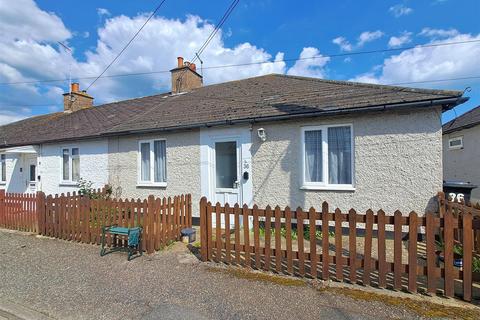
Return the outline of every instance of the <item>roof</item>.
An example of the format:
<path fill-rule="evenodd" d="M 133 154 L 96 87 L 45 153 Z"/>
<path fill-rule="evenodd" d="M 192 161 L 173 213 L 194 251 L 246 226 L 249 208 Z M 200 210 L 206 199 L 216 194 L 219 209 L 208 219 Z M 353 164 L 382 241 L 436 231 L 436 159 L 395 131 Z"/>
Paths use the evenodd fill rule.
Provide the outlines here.
<path fill-rule="evenodd" d="M 469 111 L 450 121 L 443 125 L 443 133 L 446 134 L 457 131 L 472 127 L 480 124 L 480 106 L 477 107 Z"/>
<path fill-rule="evenodd" d="M 369 110 L 373 107 L 388 108 L 423 102 L 427 105 L 443 104 L 446 109 L 465 101 L 461 91 L 431 90 L 368 84 L 273 74 L 262 76 L 201 87 L 186 93 L 174 95 L 167 93 L 106 104 L 70 113 L 61 112 L 34 117 L 0 127 L 0 147 L 24 145 L 130 133 L 160 130 L 172 130 L 231 123 L 238 121 L 262 121 L 319 115 L 327 115 L 337 112 L 346 113 Z"/>

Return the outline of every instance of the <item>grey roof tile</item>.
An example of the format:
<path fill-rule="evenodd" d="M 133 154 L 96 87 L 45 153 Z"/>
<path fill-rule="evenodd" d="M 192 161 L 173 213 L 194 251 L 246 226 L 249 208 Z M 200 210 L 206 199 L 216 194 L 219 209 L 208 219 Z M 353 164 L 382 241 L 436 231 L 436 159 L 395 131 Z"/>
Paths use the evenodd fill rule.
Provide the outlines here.
<path fill-rule="evenodd" d="M 106 134 L 113 135 L 128 132 L 180 127 L 254 118 L 258 119 L 279 116 L 292 116 L 336 109 L 348 111 L 365 107 L 462 97 L 462 91 L 431 90 L 368 84 L 273 74 L 206 86 L 184 94 L 172 95 L 168 93 L 110 103 L 72 113 L 61 112 L 34 117 L 0 127 L 0 147 L 22 145 L 102 136 Z"/>
<path fill-rule="evenodd" d="M 450 133 L 456 131 L 472 127 L 480 124 L 480 106 L 477 107 L 444 124 L 442 128 L 444 134 Z"/>

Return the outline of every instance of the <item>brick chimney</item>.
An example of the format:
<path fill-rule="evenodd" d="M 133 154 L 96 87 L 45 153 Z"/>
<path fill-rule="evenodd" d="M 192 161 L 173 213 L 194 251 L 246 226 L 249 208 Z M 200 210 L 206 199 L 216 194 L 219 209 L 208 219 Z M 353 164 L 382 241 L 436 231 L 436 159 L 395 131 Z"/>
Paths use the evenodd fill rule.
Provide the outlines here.
<path fill-rule="evenodd" d="M 172 93 L 176 93 L 187 92 L 193 89 L 201 87 L 203 83 L 203 79 L 201 75 L 197 73 L 195 63 L 185 62 L 184 61 L 183 57 L 177 57 L 177 67 L 171 70 L 172 88 Z"/>
<path fill-rule="evenodd" d="M 87 94 L 85 90 L 84 91 L 80 91 L 79 83 L 71 83 L 71 93 L 63 93 L 64 101 L 64 112 L 72 112 L 93 107 L 93 100 L 94 98 Z"/>

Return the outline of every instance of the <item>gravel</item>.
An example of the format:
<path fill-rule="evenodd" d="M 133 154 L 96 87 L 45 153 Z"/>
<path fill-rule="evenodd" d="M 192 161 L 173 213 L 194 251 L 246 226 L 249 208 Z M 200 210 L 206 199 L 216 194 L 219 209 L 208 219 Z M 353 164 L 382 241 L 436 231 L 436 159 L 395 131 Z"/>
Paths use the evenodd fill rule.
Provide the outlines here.
<path fill-rule="evenodd" d="M 0 302 L 11 302 L 28 307 L 55 319 L 253 319 L 367 319 L 416 318 L 416 315 L 405 309 L 377 302 L 362 301 L 326 291 L 321 292 L 309 286 L 288 286 L 262 281 L 240 278 L 224 272 L 211 272 L 213 264 L 201 263 L 181 242 L 151 256 L 145 255 L 128 263 L 126 254 L 118 252 L 99 257 L 99 246 L 82 244 L 0 230 Z"/>

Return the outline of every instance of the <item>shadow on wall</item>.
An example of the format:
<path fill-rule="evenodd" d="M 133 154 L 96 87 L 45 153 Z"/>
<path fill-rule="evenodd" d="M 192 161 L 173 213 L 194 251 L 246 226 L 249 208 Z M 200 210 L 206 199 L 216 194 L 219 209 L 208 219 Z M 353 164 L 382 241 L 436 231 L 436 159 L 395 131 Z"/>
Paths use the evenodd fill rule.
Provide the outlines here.
<path fill-rule="evenodd" d="M 251 148 L 252 157 L 258 161 L 258 153 L 261 148 L 265 148 L 270 149 L 269 144 L 285 142 L 286 146 L 282 151 L 273 153 L 269 152 L 265 153 L 267 156 L 268 165 L 263 167 L 268 168 L 267 172 L 262 175 L 262 181 L 259 181 L 258 175 L 254 176 L 255 184 L 253 197 L 255 203 L 261 203 L 262 207 L 268 205 L 274 207 L 279 204 L 282 208 L 288 205 L 293 211 L 299 206 L 305 208 L 305 192 L 300 189 L 300 177 L 299 177 L 301 161 L 300 153 L 301 149 L 299 143 L 295 143 L 296 137 L 293 140 L 289 137 L 278 136 L 273 130 L 267 133 L 267 141 L 262 142 L 258 139 L 256 129 L 252 133 L 252 150 Z M 288 175 L 288 181 L 279 181 L 280 178 L 273 176 L 279 174 L 279 170 L 283 176 Z M 264 204 L 265 200 L 270 202 Z M 253 166 L 258 165 L 253 162 Z M 269 203 L 272 201 L 276 203 Z"/>

